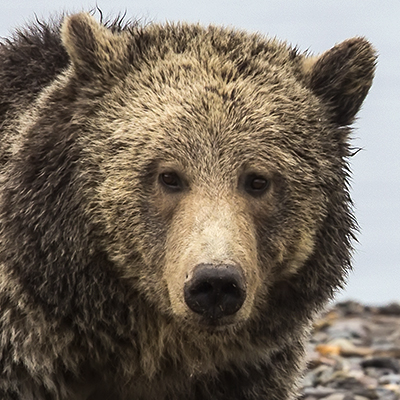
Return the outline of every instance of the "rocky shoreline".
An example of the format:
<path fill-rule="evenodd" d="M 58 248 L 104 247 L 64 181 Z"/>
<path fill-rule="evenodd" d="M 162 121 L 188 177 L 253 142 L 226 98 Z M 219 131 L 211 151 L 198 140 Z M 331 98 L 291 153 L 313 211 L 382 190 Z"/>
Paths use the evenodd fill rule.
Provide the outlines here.
<path fill-rule="evenodd" d="M 395 303 L 384 307 L 367 307 L 354 302 L 346 302 L 337 304 L 327 311 L 315 325 L 313 334 L 308 349 L 308 364 L 309 368 L 303 380 L 302 390 L 299 400 L 400 400 L 400 304 Z"/>

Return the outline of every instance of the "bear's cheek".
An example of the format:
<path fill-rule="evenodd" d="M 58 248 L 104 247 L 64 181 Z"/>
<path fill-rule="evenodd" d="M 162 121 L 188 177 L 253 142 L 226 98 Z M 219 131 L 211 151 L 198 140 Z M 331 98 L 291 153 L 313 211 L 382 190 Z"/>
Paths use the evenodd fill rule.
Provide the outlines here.
<path fill-rule="evenodd" d="M 240 293 L 236 312 L 223 311 L 225 301 L 221 299 L 222 305 L 217 306 L 221 308 L 222 314 L 216 316 L 214 322 L 219 325 L 234 323 L 248 319 L 253 309 L 253 304 L 263 280 L 258 261 L 256 236 L 251 217 L 246 213 L 246 205 L 240 198 L 232 196 L 209 196 L 193 193 L 186 196 L 181 201 L 174 214 L 167 235 L 164 274 L 164 280 L 168 288 L 169 298 L 173 314 L 196 323 L 207 322 L 207 318 L 213 313 L 193 305 L 197 300 L 188 298 L 188 294 L 196 289 L 197 283 L 201 291 L 202 285 L 209 286 L 213 290 L 212 285 L 217 284 L 216 292 L 220 290 L 219 281 L 223 290 L 231 284 L 233 292 L 237 289 Z M 209 294 L 214 297 L 214 292 Z"/>
<path fill-rule="evenodd" d="M 308 225 L 301 221 L 293 221 L 290 223 L 284 221 L 284 216 L 277 221 L 273 219 L 263 222 L 261 217 L 257 224 L 257 233 L 258 251 L 261 267 L 266 275 L 266 279 L 269 285 L 273 285 L 276 281 L 290 277 L 296 274 L 307 261 L 313 253 L 315 248 L 317 225 L 316 216 L 314 221 L 310 220 Z"/>

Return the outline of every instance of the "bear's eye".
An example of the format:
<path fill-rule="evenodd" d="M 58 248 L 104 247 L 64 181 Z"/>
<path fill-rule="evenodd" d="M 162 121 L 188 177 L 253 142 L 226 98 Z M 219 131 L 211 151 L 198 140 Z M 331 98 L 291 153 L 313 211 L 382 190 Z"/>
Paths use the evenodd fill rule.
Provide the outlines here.
<path fill-rule="evenodd" d="M 162 173 L 159 175 L 159 179 L 163 186 L 171 190 L 176 191 L 181 190 L 182 188 L 182 184 L 181 180 L 178 175 L 174 172 L 164 172 L 166 173 Z"/>
<path fill-rule="evenodd" d="M 268 179 L 262 176 L 255 174 L 251 174 L 246 177 L 245 182 L 245 190 L 250 194 L 254 196 L 262 195 L 264 193 L 268 190 L 271 184 L 271 183 L 270 179 Z"/>

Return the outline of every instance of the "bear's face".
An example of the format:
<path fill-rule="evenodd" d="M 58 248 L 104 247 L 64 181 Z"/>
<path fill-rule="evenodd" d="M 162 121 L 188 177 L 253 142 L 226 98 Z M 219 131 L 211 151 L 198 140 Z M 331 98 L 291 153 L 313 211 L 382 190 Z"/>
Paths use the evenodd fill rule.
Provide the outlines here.
<path fill-rule="evenodd" d="M 339 126 L 350 123 L 372 79 L 372 70 L 364 74 L 356 69 L 365 62 L 356 51 L 349 68 L 358 71 L 351 84 L 343 78 L 341 88 L 347 106 L 323 98 L 337 88 L 330 88 L 331 79 L 323 79 L 331 62 L 329 52 L 316 60 L 295 55 L 285 45 L 266 41 L 262 52 L 256 37 L 242 36 L 247 43 L 234 47 L 231 32 L 218 32 L 222 38 L 217 44 L 211 31 L 185 27 L 171 28 L 158 48 L 127 33 L 113 34 L 84 14 L 67 19 L 63 29 L 63 40 L 72 61 L 68 80 L 80 79 L 88 82 L 79 95 L 91 97 L 93 111 L 85 123 L 89 136 L 81 138 L 82 146 L 98 174 L 94 204 L 99 224 L 103 228 L 102 243 L 119 272 L 140 295 L 147 297 L 161 312 L 200 328 L 214 328 L 242 324 L 261 315 L 267 309 L 274 286 L 297 275 L 313 255 L 319 233 L 329 212 L 331 194 L 345 186 L 342 170 L 346 154 L 345 135 Z M 179 39 L 172 39 L 174 28 L 183 39 L 191 28 L 198 33 L 178 51 Z M 252 45 L 259 51 L 243 62 Z M 225 40 L 234 50 L 221 52 Z"/>
<path fill-rule="evenodd" d="M 115 262 L 127 276 L 136 281 L 142 291 L 162 305 L 165 311 L 197 324 L 227 325 L 248 319 L 268 297 L 269 288 L 277 281 L 297 272 L 313 250 L 315 233 L 324 216 L 326 203 L 319 185 L 318 165 L 307 165 L 285 144 L 288 135 L 297 135 L 300 149 L 317 152 L 321 149 L 306 149 L 321 146 L 317 138 L 324 126 L 307 122 L 316 120 L 313 99 L 302 98 L 304 121 L 301 132 L 289 117 L 298 112 L 296 103 L 287 105 L 288 118 L 280 114 L 273 105 L 277 92 L 264 92 L 250 81 L 227 84 L 214 78 L 211 73 L 199 79 L 200 71 L 193 70 L 162 84 L 152 84 L 150 79 L 156 76 L 153 68 L 146 81 L 142 75 L 139 82 L 134 74 L 107 96 L 100 125 L 110 138 L 110 157 L 101 162 L 105 178 L 100 191 L 101 209 L 109 231 L 106 241 Z M 218 275 L 221 268 L 236 271 L 239 277 L 229 276 L 215 278 L 227 282 L 227 291 L 232 290 L 233 309 L 238 308 L 237 313 L 212 316 L 216 311 L 204 305 L 192 310 L 187 287 L 202 267 L 207 266 L 211 276 L 206 275 L 199 283 L 199 299 L 213 289 L 213 271 Z M 168 61 L 184 72 L 177 58 Z M 279 82 L 278 92 L 291 90 Z M 161 63 L 161 71 L 169 68 Z M 239 292 L 235 294 L 235 284 Z"/>

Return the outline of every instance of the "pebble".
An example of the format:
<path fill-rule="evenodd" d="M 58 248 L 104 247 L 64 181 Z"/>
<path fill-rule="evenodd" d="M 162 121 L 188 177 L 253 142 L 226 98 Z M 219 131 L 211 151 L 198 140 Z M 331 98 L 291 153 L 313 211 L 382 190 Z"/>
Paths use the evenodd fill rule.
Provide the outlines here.
<path fill-rule="evenodd" d="M 396 373 L 400 373 L 400 361 L 396 359 L 388 357 L 374 357 L 361 361 L 360 365 L 364 368 L 368 368 L 369 367 L 390 370 Z"/>
<path fill-rule="evenodd" d="M 400 385 L 400 375 L 396 374 L 386 374 L 388 375 L 383 375 L 382 377 L 378 379 L 378 382 L 382 384 L 387 384 Z"/>
<path fill-rule="evenodd" d="M 305 375 L 302 384 L 302 389 L 299 400 L 400 400 L 400 304 L 395 303 L 382 307 L 367 307 L 355 302 L 343 302 L 334 306 L 329 310 L 315 323 L 313 335 L 308 346 L 308 370 Z"/>

